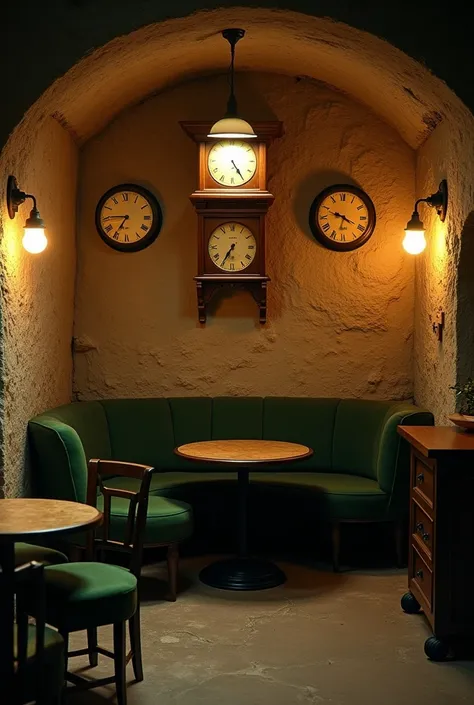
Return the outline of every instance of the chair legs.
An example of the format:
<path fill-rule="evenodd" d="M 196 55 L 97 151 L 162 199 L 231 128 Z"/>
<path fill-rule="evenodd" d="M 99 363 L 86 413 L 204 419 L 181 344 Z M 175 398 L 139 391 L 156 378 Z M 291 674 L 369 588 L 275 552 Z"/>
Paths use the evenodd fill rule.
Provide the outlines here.
<path fill-rule="evenodd" d="M 143 667 L 142 663 L 141 640 L 140 611 L 139 605 L 136 611 L 132 618 L 129 621 L 129 628 L 130 642 L 132 654 L 132 662 L 135 679 L 138 682 L 143 680 Z"/>
<path fill-rule="evenodd" d="M 98 643 L 97 628 L 88 628 L 87 631 L 88 648 L 89 652 L 88 656 L 89 658 L 89 662 L 91 667 L 96 667 L 98 664 L 98 654 L 97 649 Z"/>
<path fill-rule="evenodd" d="M 341 526 L 340 522 L 332 522 L 332 552 L 333 572 L 339 572 L 340 540 L 341 542 Z"/>
<path fill-rule="evenodd" d="M 117 705 L 127 705 L 126 676 L 126 659 L 125 636 L 125 622 L 118 622 L 113 625 L 114 659 Z"/>
<path fill-rule="evenodd" d="M 176 601 L 177 591 L 178 566 L 179 560 L 179 551 L 177 542 L 168 546 L 167 555 L 168 578 L 169 584 L 169 590 L 166 598 L 170 601 Z"/>

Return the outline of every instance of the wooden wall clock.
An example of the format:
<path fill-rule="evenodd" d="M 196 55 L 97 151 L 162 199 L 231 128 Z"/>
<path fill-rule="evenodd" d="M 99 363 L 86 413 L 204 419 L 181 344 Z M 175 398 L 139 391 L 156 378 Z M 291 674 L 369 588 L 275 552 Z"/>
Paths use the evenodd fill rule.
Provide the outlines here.
<path fill-rule="evenodd" d="M 207 138 L 212 122 L 181 122 L 184 131 L 199 145 L 199 188 L 190 196 L 198 217 L 198 271 L 195 277 L 197 292 L 199 322 L 205 323 L 207 305 L 216 291 L 223 287 L 239 288 L 250 291 L 259 308 L 261 324 L 266 321 L 268 277 L 266 273 L 265 242 L 265 216 L 275 197 L 266 189 L 266 152 L 268 144 L 282 133 L 282 122 L 275 121 L 252 123 L 257 139 L 219 139 Z"/>

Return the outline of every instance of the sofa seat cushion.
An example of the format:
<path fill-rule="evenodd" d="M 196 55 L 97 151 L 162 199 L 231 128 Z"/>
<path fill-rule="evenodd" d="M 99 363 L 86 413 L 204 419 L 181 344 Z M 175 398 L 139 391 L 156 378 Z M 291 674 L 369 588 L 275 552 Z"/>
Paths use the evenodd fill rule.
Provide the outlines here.
<path fill-rule="evenodd" d="M 312 515 L 316 518 L 375 520 L 382 519 L 388 507 L 389 496 L 381 490 L 377 482 L 368 478 L 348 474 L 315 472 L 251 472 L 250 477 L 253 492 L 261 485 L 267 490 L 271 487 L 282 496 L 299 493 L 300 497 L 306 496 L 312 504 Z M 172 492 L 175 496 L 191 498 L 201 491 L 206 494 L 215 487 L 226 487 L 236 494 L 237 487 L 232 488 L 232 482 L 236 484 L 237 473 L 198 473 L 171 472 L 154 474 L 151 485 L 153 494 L 167 495 Z M 107 484 L 126 489 L 131 488 L 136 489 L 136 480 L 125 478 L 113 478 Z"/>
<path fill-rule="evenodd" d="M 46 621 L 61 630 L 75 631 L 127 620 L 134 614 L 137 606 L 137 581 L 134 575 L 124 568 L 117 566 L 96 562 L 81 562 L 46 567 L 44 571 L 46 590 Z"/>
<path fill-rule="evenodd" d="M 145 533 L 144 544 L 168 544 L 182 541 L 190 536 L 193 530 L 193 516 L 192 507 L 185 502 L 161 496 L 149 496 Z M 123 540 L 130 504 L 129 500 L 112 496 L 111 503 L 110 532 L 109 538 L 113 540 Z M 103 512 L 103 496 L 99 495 L 97 499 L 97 508 Z M 131 479 L 133 483 L 133 478 L 115 478 L 123 480 Z M 120 487 L 126 489 L 125 483 Z M 110 480 L 106 484 L 110 486 Z M 139 488 L 133 486 L 134 490 Z"/>
<path fill-rule="evenodd" d="M 301 497 L 306 496 L 311 503 L 313 516 L 318 519 L 349 520 L 379 520 L 385 517 L 389 501 L 389 496 L 381 490 L 377 482 L 368 478 L 348 474 L 336 473 L 301 473 L 295 472 L 283 473 L 251 473 L 251 482 L 286 493 L 304 492 Z"/>
<path fill-rule="evenodd" d="M 160 472 L 154 473 L 151 482 L 150 491 L 150 495 L 171 496 L 174 491 L 177 497 L 179 496 L 179 490 L 184 487 L 190 490 L 204 490 L 211 485 L 223 486 L 237 481 L 237 472 L 181 472 Z M 123 489 L 130 489 L 137 492 L 138 486 L 138 481 L 132 478 L 120 477 L 116 477 L 107 480 L 107 486 Z"/>

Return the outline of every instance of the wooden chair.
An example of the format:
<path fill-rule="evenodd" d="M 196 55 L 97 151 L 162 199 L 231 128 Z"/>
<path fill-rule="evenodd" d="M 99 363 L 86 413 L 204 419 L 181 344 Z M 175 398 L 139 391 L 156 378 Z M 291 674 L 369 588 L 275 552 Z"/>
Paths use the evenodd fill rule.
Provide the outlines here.
<path fill-rule="evenodd" d="M 188 503 L 167 497 L 153 496 L 149 497 L 146 521 L 142 538 L 143 547 L 148 548 L 167 547 L 168 589 L 167 600 L 176 601 L 179 558 L 179 544 L 193 533 L 193 509 Z M 106 513 L 106 497 L 115 497 L 112 506 L 109 499 L 107 512 L 109 519 L 106 523 L 109 532 L 107 537 L 122 542 L 128 531 L 129 518 L 128 513 L 128 503 L 124 500 L 126 493 L 113 492 L 114 489 L 129 490 L 136 489 L 137 484 L 135 476 L 127 472 L 127 467 L 134 467 L 129 464 L 116 461 L 94 459 L 89 461 L 87 503 Z M 98 478 L 97 487 L 94 486 L 94 477 Z"/>
<path fill-rule="evenodd" d="M 64 683 L 64 665 L 65 661 L 64 642 L 59 633 L 45 625 L 45 587 L 42 563 L 30 562 L 16 567 L 13 584 L 16 597 L 16 623 L 14 627 L 13 678 L 11 690 L 5 682 L 1 684 L 11 696 L 14 705 L 34 702 L 38 705 L 60 705 Z M 31 594 L 36 603 L 36 625 L 28 624 L 28 617 L 24 605 L 27 592 Z"/>
<path fill-rule="evenodd" d="M 47 566 L 44 570 L 46 593 L 46 621 L 56 627 L 62 636 L 66 646 L 66 679 L 78 687 L 87 689 L 115 683 L 118 705 L 126 705 L 126 665 L 131 659 L 136 681 L 143 680 L 140 632 L 140 618 L 138 592 L 138 579 L 140 575 L 144 529 L 146 520 L 149 491 L 153 468 L 147 466 L 128 463 L 95 460 L 90 462 L 87 495 L 90 504 L 94 503 L 98 488 L 103 496 L 104 520 L 99 536 L 89 535 L 87 551 L 89 557 L 93 557 L 97 550 L 119 551 L 129 558 L 129 569 L 113 565 L 92 561 Z M 67 659 L 74 656 L 88 655 L 91 666 L 97 665 L 99 653 L 114 660 L 114 676 L 90 681 L 67 671 Z M 129 501 L 128 517 L 125 534 L 121 540 L 111 536 L 111 504 L 115 498 Z M 107 487 L 104 477 L 112 474 L 133 477 L 141 482 L 137 491 L 119 489 Z M 113 624 L 113 653 L 97 644 L 97 627 Z M 68 653 L 69 633 L 87 629 L 88 647 Z M 125 627 L 128 620 L 129 624 L 131 650 L 126 657 Z M 29 605 L 29 613 L 34 614 Z"/>

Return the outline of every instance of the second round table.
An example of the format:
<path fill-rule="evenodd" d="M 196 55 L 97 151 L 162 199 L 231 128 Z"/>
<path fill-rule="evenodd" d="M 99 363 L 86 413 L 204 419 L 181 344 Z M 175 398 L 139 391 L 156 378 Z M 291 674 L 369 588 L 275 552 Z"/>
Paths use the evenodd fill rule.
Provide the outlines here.
<path fill-rule="evenodd" d="M 220 471 L 225 470 L 232 472 L 237 471 L 238 477 L 238 557 L 220 560 L 205 567 L 200 574 L 200 578 L 205 584 L 222 589 L 239 590 L 255 590 L 271 588 L 282 584 L 286 579 L 284 572 L 272 562 L 261 559 L 253 558 L 248 555 L 247 519 L 249 476 L 250 471 L 274 471 L 274 465 L 278 463 L 287 463 L 310 457 L 313 452 L 309 447 L 295 443 L 267 440 L 216 440 L 190 443 L 176 448 L 175 453 L 180 456 L 198 462 L 217 465 Z"/>

